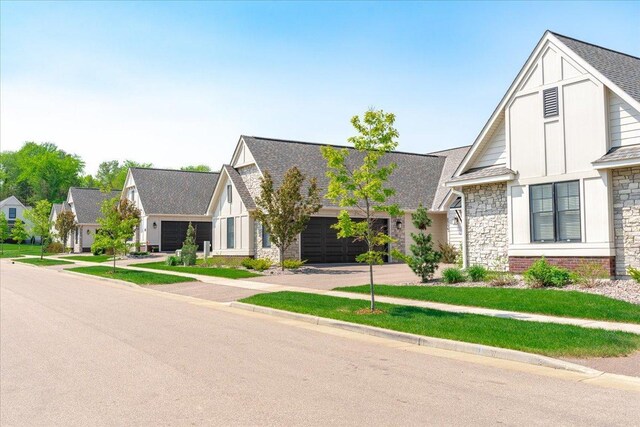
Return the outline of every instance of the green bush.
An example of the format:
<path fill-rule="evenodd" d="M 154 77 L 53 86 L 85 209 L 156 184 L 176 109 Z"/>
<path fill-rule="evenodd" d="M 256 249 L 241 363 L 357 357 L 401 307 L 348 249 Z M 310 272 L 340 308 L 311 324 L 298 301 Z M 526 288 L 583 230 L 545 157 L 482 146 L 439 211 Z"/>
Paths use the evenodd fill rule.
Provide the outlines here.
<path fill-rule="evenodd" d="M 534 262 L 523 274 L 525 280 L 531 287 L 549 287 L 553 286 L 560 287 L 567 285 L 572 281 L 572 273 L 566 269 L 549 264 L 543 256 L 542 258 Z"/>
<path fill-rule="evenodd" d="M 298 269 L 303 266 L 306 262 L 306 260 L 289 259 L 285 259 L 283 263 L 285 269 L 291 269 L 293 270 Z"/>
<path fill-rule="evenodd" d="M 443 281 L 450 284 L 457 283 L 465 281 L 465 276 L 462 270 L 455 267 L 451 267 L 446 269 L 442 271 Z"/>
<path fill-rule="evenodd" d="M 640 269 L 632 268 L 634 267 L 629 266 L 627 269 L 629 273 L 629 274 L 632 278 L 634 280 L 639 283 L 640 283 Z"/>
<path fill-rule="evenodd" d="M 47 253 L 62 253 L 63 251 L 63 247 L 62 243 L 58 242 L 52 242 L 47 245 L 47 246 L 45 250 Z"/>
<path fill-rule="evenodd" d="M 441 255 L 440 262 L 447 264 L 455 264 L 459 256 L 459 250 L 454 245 L 446 243 L 439 243 L 439 251 Z"/>
<path fill-rule="evenodd" d="M 188 226 L 185 240 L 181 249 L 181 260 L 184 266 L 191 266 L 195 265 L 197 257 L 197 252 L 198 246 L 195 241 L 195 230 L 190 221 Z"/>
<path fill-rule="evenodd" d="M 517 284 L 518 280 L 512 274 L 508 273 L 493 273 L 488 276 L 489 285 L 494 287 L 498 287 L 511 286 Z"/>
<path fill-rule="evenodd" d="M 242 266 L 248 269 L 252 270 L 263 271 L 271 267 L 272 263 L 271 259 L 262 258 L 254 259 L 250 258 L 246 258 L 242 260 Z"/>
<path fill-rule="evenodd" d="M 475 265 L 467 268 L 466 272 L 472 282 L 481 282 L 486 280 L 488 275 L 488 270 L 484 267 L 479 265 Z"/>
<path fill-rule="evenodd" d="M 244 258 L 243 260 L 242 258 L 241 265 L 244 267 L 251 270 L 254 269 L 253 264 L 254 259 L 250 258 Z"/>
<path fill-rule="evenodd" d="M 167 266 L 177 266 L 180 262 L 180 258 L 174 255 L 172 255 L 167 258 L 165 262 Z"/>
<path fill-rule="evenodd" d="M 96 256 L 105 254 L 105 249 L 102 247 L 97 247 L 92 246 L 92 254 Z"/>

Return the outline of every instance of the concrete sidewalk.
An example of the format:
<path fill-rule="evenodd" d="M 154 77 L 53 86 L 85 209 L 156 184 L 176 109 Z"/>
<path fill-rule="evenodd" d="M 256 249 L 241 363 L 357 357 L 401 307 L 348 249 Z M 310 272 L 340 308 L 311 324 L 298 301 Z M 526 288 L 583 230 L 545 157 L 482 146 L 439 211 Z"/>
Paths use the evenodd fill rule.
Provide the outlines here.
<path fill-rule="evenodd" d="M 640 334 L 640 325 L 632 324 L 553 316 L 539 314 L 518 312 L 477 307 L 463 306 L 432 302 L 380 296 L 375 298 L 379 302 L 432 309 L 451 312 L 476 314 L 527 321 L 573 325 L 588 328 L 594 328 L 615 331 L 621 331 Z M 237 280 L 179 272 L 152 270 L 129 265 L 120 267 L 134 270 L 162 272 L 192 278 L 202 282 L 217 285 L 226 286 L 262 292 L 294 291 L 354 299 L 368 300 L 370 295 L 344 292 L 274 284 L 244 280 Z M 208 300 L 206 292 L 200 292 L 200 298 Z"/>

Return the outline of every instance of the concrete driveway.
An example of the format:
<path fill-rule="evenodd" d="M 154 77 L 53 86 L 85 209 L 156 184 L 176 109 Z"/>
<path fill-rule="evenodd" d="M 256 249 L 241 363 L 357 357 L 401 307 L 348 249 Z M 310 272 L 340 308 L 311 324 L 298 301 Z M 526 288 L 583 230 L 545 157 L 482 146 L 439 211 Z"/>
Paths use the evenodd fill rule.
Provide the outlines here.
<path fill-rule="evenodd" d="M 318 289 L 330 289 L 340 286 L 360 285 L 369 283 L 369 269 L 367 265 L 357 264 L 320 264 L 310 266 L 302 271 L 290 274 L 274 275 L 266 275 L 262 277 L 252 278 L 247 280 L 265 283 L 313 288 Z M 396 284 L 419 283 L 419 279 L 406 264 L 399 263 L 374 266 L 374 283 L 379 284 Z M 451 265 L 441 265 L 435 277 L 440 277 L 439 271 Z"/>

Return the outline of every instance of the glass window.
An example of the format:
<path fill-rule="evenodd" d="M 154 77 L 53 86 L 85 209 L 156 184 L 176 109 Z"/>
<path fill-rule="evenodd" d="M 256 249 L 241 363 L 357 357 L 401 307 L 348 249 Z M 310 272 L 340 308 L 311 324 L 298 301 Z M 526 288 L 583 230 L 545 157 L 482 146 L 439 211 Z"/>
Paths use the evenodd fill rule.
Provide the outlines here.
<path fill-rule="evenodd" d="M 16 208 L 9 208 L 9 219 L 16 219 Z"/>
<path fill-rule="evenodd" d="M 533 242 L 576 241 L 581 241 L 579 181 L 572 181 L 559 183 L 536 185 L 530 187 L 531 233 Z"/>
<path fill-rule="evenodd" d="M 262 247 L 265 248 L 271 248 L 270 234 L 268 232 L 264 226 L 264 225 L 261 226 L 262 238 Z"/>
<path fill-rule="evenodd" d="M 232 187 L 231 185 L 227 185 L 227 201 L 228 203 L 232 203 Z"/>
<path fill-rule="evenodd" d="M 227 248 L 232 250 L 235 246 L 235 234 L 234 230 L 235 226 L 235 218 L 231 217 L 232 218 L 227 218 Z"/>

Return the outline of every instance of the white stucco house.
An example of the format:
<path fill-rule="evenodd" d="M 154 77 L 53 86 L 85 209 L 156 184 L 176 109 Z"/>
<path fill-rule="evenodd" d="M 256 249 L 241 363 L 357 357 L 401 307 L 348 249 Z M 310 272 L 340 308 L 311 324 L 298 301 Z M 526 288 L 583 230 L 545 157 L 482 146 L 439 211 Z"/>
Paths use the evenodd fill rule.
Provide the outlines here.
<path fill-rule="evenodd" d="M 27 231 L 30 231 L 31 227 L 31 223 L 26 219 L 24 215 L 25 211 L 29 210 L 30 208 L 22 203 L 17 197 L 13 196 L 9 196 L 0 202 L 0 211 L 4 213 L 9 225 L 9 229 L 11 229 L 16 220 L 19 219 L 25 223 Z"/>
<path fill-rule="evenodd" d="M 218 177 L 219 173 L 147 168 L 129 168 L 124 187 L 120 193 L 121 198 L 129 199 L 141 212 L 141 222 L 134 237 L 134 243 L 139 243 L 141 251 L 173 251 L 183 246 L 189 221 L 194 226 L 196 233 L 196 241 L 200 251 L 204 250 L 204 241 L 211 241 L 212 217 L 207 211 Z"/>
<path fill-rule="evenodd" d="M 268 235 L 260 224 L 252 219 L 250 213 L 256 208 L 255 201 L 260 193 L 260 182 L 264 171 L 269 171 L 277 188 L 280 184 L 286 171 L 293 166 L 298 167 L 308 178 L 315 177 L 323 195 L 328 183 L 326 176 L 326 160 L 321 156 L 321 144 L 241 135 L 230 163 L 223 166 L 208 209 L 213 221 L 213 253 L 221 255 L 279 259 L 278 249 L 272 246 Z M 448 225 L 449 205 L 444 202 L 451 197 L 451 191 L 442 184 L 451 176 L 469 147 L 460 148 L 427 154 L 395 152 L 387 154 L 383 162 L 395 162 L 398 166 L 389 180 L 389 186 L 397 189 L 393 200 L 406 212 L 399 218 L 380 217 L 379 222 L 397 240 L 396 247 L 404 253 L 412 242 L 410 233 L 416 231 L 411 223 L 410 215 L 421 204 L 429 209 L 433 224 L 430 231 L 436 244 L 448 241 Z M 306 260 L 310 263 L 337 263 L 354 262 L 356 256 L 365 250 L 363 242 L 355 242 L 351 239 L 338 239 L 335 230 L 330 227 L 335 221 L 340 208 L 323 197 L 323 207 L 310 221 L 307 227 L 285 254 L 286 258 Z"/>
<path fill-rule="evenodd" d="M 466 265 L 478 264 L 520 273 L 541 256 L 558 265 L 573 267 L 584 261 L 600 263 L 613 275 L 624 276 L 628 266 L 640 267 L 640 58 L 546 31 L 480 133 L 462 162 L 446 185 L 458 196 L 462 222 L 463 257 Z"/>

